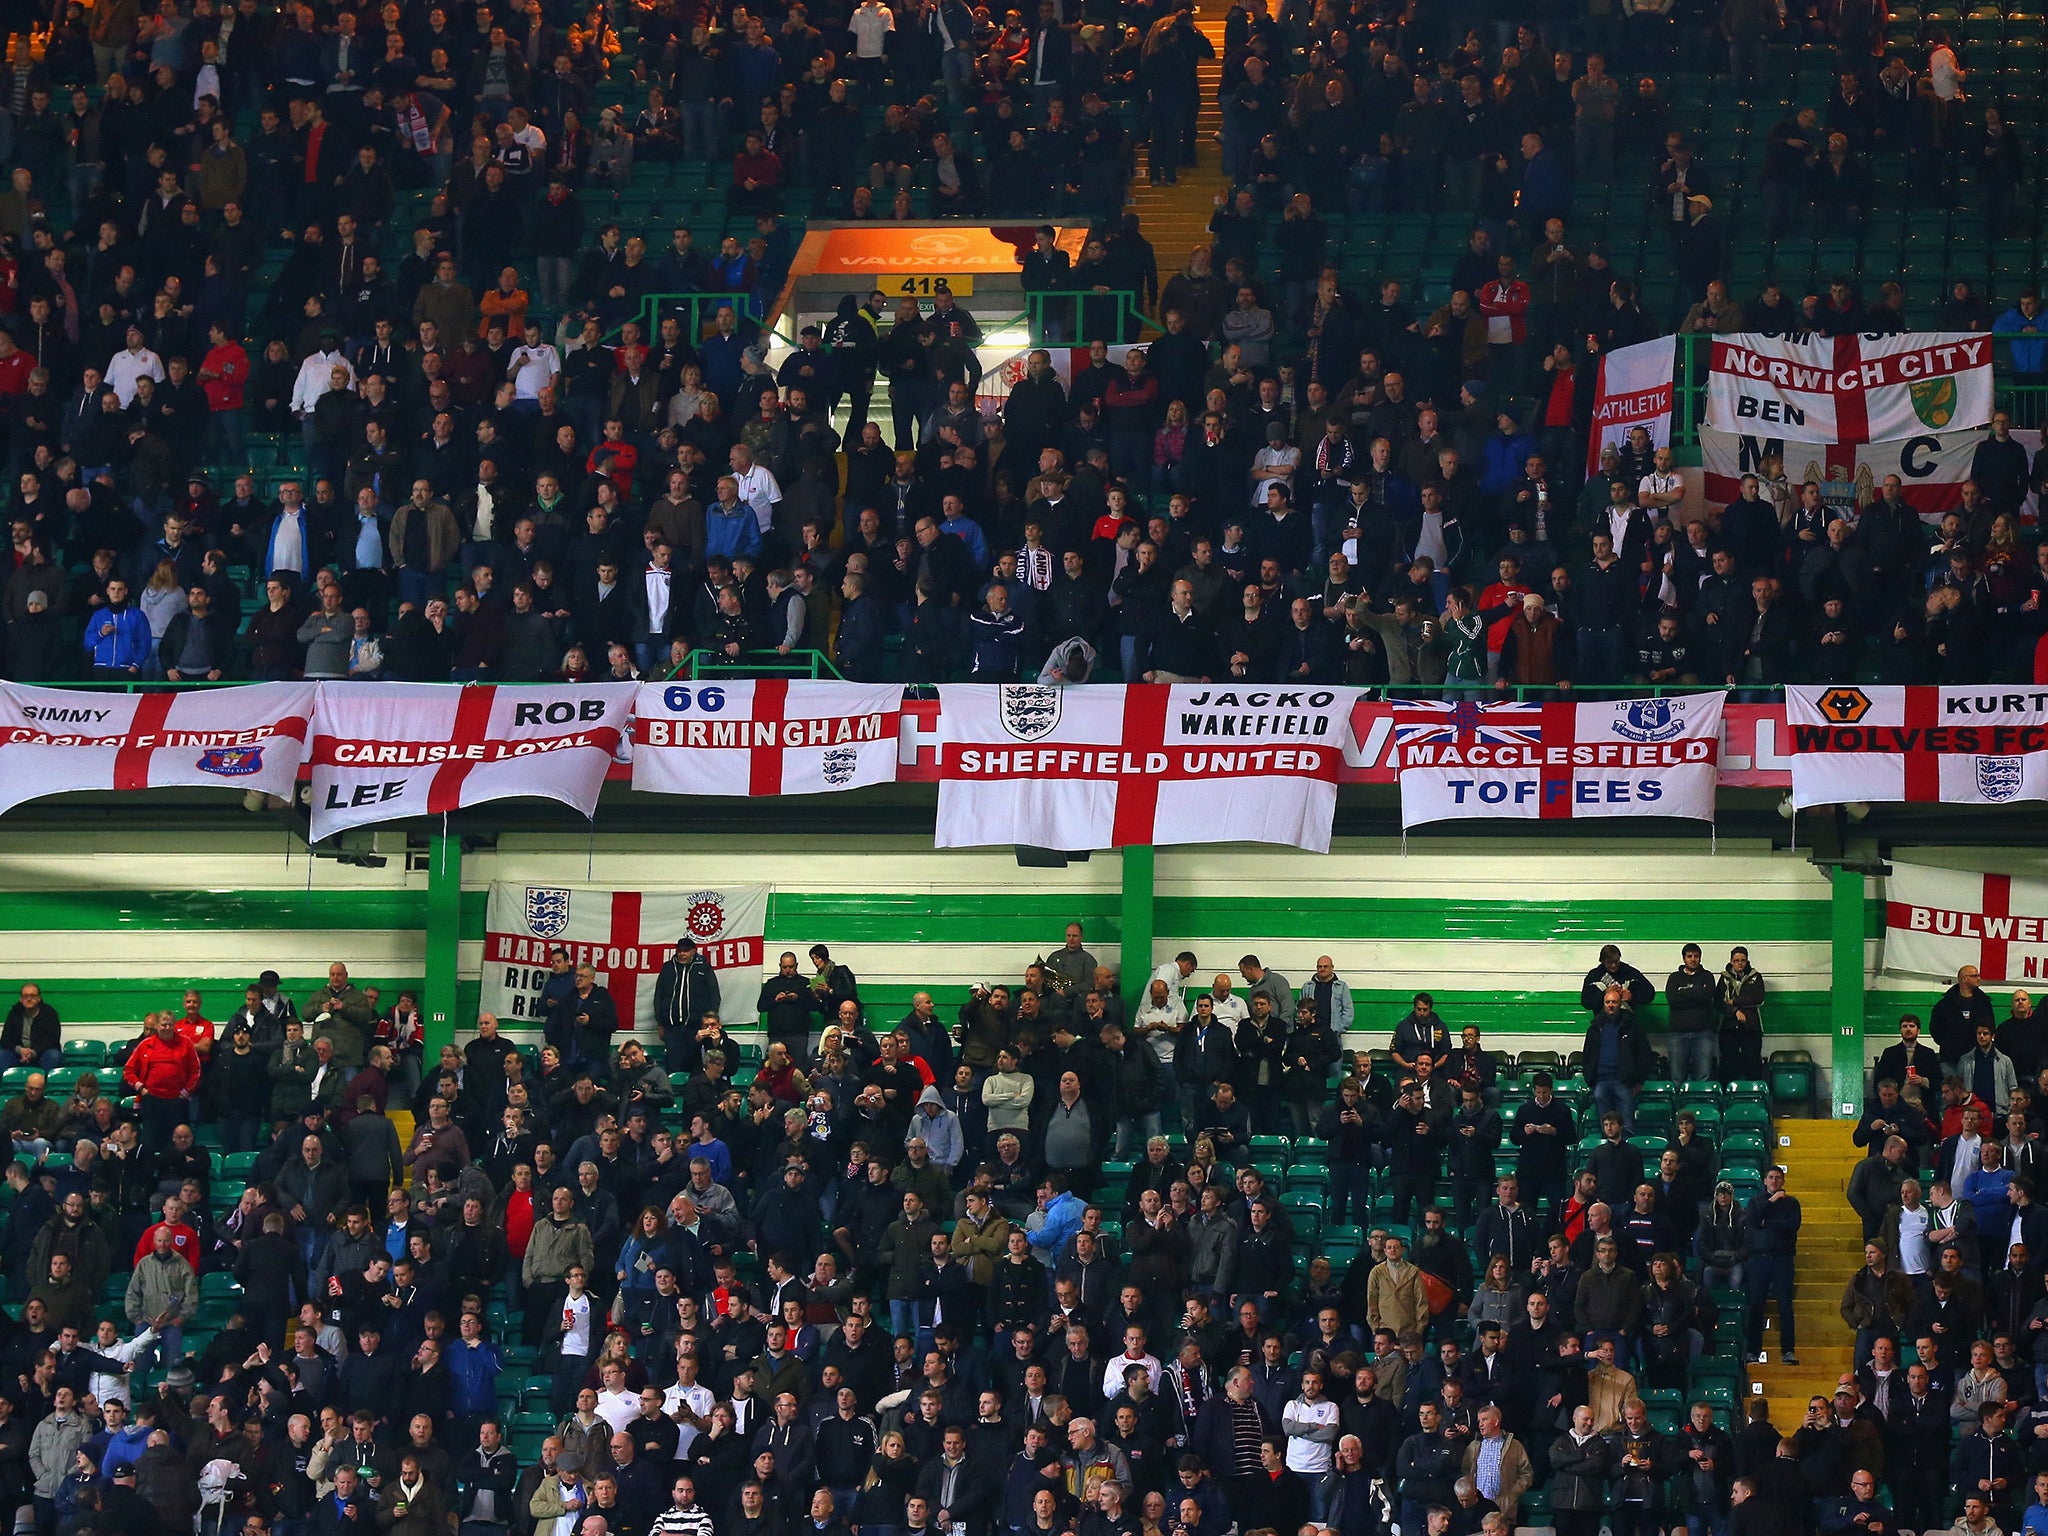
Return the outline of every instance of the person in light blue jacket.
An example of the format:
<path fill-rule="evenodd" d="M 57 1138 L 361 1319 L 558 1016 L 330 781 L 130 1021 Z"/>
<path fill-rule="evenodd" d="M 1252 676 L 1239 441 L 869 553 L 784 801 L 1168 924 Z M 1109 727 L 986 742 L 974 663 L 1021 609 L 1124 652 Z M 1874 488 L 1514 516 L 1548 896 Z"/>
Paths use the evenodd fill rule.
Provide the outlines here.
<path fill-rule="evenodd" d="M 946 1108 L 937 1087 L 928 1085 L 922 1091 L 905 1140 L 920 1138 L 924 1140 L 931 1161 L 950 1172 L 958 1166 L 964 1154 L 964 1142 L 957 1113 Z"/>
<path fill-rule="evenodd" d="M 721 476 L 717 483 L 718 500 L 705 511 L 707 556 L 723 556 L 729 559 L 758 554 L 762 546 L 758 518 L 753 508 L 739 500 L 737 480 L 731 476 Z"/>
<path fill-rule="evenodd" d="M 1027 1218 L 1028 1239 L 1032 1248 L 1043 1253 L 1058 1254 L 1068 1238 L 1080 1228 L 1086 1203 L 1067 1188 L 1065 1177 L 1057 1173 L 1048 1173 L 1042 1182 L 1039 1193 L 1039 1208 L 1032 1218 Z M 1037 1226 L 1029 1227 L 1035 1219 Z"/>

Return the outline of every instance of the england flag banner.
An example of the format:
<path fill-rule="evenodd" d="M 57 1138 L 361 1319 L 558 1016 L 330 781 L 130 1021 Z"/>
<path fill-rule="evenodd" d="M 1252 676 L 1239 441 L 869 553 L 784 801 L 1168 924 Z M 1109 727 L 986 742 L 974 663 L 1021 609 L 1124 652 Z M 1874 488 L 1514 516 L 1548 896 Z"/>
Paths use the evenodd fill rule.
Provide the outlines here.
<path fill-rule="evenodd" d="M 1595 386 L 1586 468 L 1589 475 L 1598 470 L 1603 445 L 1625 443 L 1633 427 L 1646 427 L 1653 446 L 1669 446 L 1673 404 L 1673 380 L 1676 337 L 1668 336 L 1612 350 L 1600 357 Z"/>
<path fill-rule="evenodd" d="M 290 798 L 304 757 L 316 691 L 313 683 L 275 683 L 226 688 L 133 694 L 0 685 L 0 813 L 42 796 L 75 791 L 209 786 Z"/>
<path fill-rule="evenodd" d="M 652 1033 L 654 983 L 681 938 L 692 938 L 720 981 L 720 1019 L 729 1027 L 754 1024 L 764 962 L 766 920 L 771 887 L 765 884 L 730 885 L 700 890 L 621 891 L 581 885 L 531 885 L 493 881 L 487 898 L 480 1007 L 507 1022 L 531 1022 L 545 1017 L 543 996 L 552 976 L 552 956 L 560 950 L 571 968 L 589 963 L 616 1006 L 621 1029 Z"/>
<path fill-rule="evenodd" d="M 1083 686 L 940 685 L 937 847 L 966 847 L 1011 843 L 1077 851 L 1145 844 L 1262 842 L 1327 852 L 1357 688 L 1132 684 Z"/>
<path fill-rule="evenodd" d="M 684 682 L 641 684 L 635 706 L 633 788 L 653 793 L 763 797 L 840 791 L 896 781 L 903 690 L 900 684 L 765 679 L 711 684 Z"/>
<path fill-rule="evenodd" d="M 1831 685 L 1786 687 L 1793 799 L 1795 806 L 1865 802 L 1988 804 L 2048 799 L 2048 688 L 2034 685 L 1959 687 Z"/>
<path fill-rule="evenodd" d="M 1568 703 L 1401 702 L 1394 707 L 1394 731 L 1404 827 L 1455 819 L 1571 819 L 1654 815 L 1713 821 L 1724 693 L 1711 692 L 1653 699 Z"/>
<path fill-rule="evenodd" d="M 1802 443 L 1857 444 L 1976 429 L 1989 423 L 1992 406 L 1992 338 L 1989 334 L 1964 332 L 1845 336 L 1732 334 L 1712 341 L 1705 424 L 1718 432 L 1771 436 Z"/>
<path fill-rule="evenodd" d="M 322 684 L 313 718 L 311 838 L 316 841 L 350 828 L 525 796 L 557 800 L 589 816 L 595 808 L 607 771 L 624 740 L 636 690 L 633 684 L 506 686 L 373 683 Z"/>
<path fill-rule="evenodd" d="M 1885 882 L 1886 922 L 1882 963 L 1885 974 L 1951 981 L 1962 966 L 1977 966 L 1985 984 L 2025 984 L 2048 980 L 2048 879 L 2015 877 L 2011 874 L 1937 868 L 1894 861 Z"/>
<path fill-rule="evenodd" d="M 1734 435 L 1701 427 L 1704 499 L 1710 507 L 1721 507 L 1740 498 L 1743 476 L 1757 473 L 1764 457 L 1778 455 L 1791 485 L 1817 484 L 1824 509 L 1852 520 L 1880 497 L 1887 479 L 1898 477 L 1901 498 L 1927 524 L 1937 524 L 1942 514 L 1960 507 L 1962 485 L 1970 479 L 1976 449 L 1987 440 L 1983 432 L 1928 433 L 1881 442 L 1842 444 L 1792 442 L 1771 434 Z M 2039 430 L 2013 430 L 2012 435 L 2032 462 L 2044 439 Z M 2033 502 L 2030 491 L 2023 517 Z"/>

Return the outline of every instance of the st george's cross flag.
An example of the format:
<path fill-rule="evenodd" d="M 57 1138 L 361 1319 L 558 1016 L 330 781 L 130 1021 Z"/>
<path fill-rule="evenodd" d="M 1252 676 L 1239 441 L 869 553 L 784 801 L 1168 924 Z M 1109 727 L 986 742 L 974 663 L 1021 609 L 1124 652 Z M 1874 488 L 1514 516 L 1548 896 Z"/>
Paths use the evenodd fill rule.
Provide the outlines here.
<path fill-rule="evenodd" d="M 1076 686 L 940 685 L 938 847 L 966 847 L 1008 843 L 1076 851 L 1149 844 L 1263 842 L 1327 851 L 1357 688 L 1137 684 Z"/>
<path fill-rule="evenodd" d="M 0 812 L 41 796 L 66 792 L 205 786 L 291 797 L 303 758 L 317 687 L 311 683 L 274 683 L 224 688 L 130 694 L 0 685 Z"/>
<path fill-rule="evenodd" d="M 1950 981 L 1963 966 L 1976 966 L 1985 984 L 2041 982 L 2048 979 L 2048 881 L 1993 872 L 1947 869 L 1894 861 L 1884 883 L 1886 918 L 1883 952 L 1884 973 Z"/>
<path fill-rule="evenodd" d="M 675 682 L 641 684 L 635 706 L 633 789 L 653 793 L 760 797 L 840 791 L 897 780 L 902 685 L 779 679 L 717 683 Z"/>
<path fill-rule="evenodd" d="M 1474 700 L 1397 702 L 1393 714 L 1404 827 L 1455 819 L 1582 819 L 1648 815 L 1713 820 L 1724 693 L 1710 692 L 1657 699 L 1544 703 L 1484 703 Z"/>
<path fill-rule="evenodd" d="M 560 949 L 572 965 L 590 964 L 616 1006 L 621 1028 L 648 1032 L 654 1025 L 653 996 L 659 972 L 681 938 L 691 938 L 720 981 L 720 1020 L 728 1026 L 749 1025 L 756 1021 L 770 885 L 740 884 L 682 890 L 617 890 L 589 886 L 493 882 L 487 898 L 480 1007 L 508 1022 L 533 1022 L 543 1017 L 541 999 L 551 975 L 550 955 Z"/>
<path fill-rule="evenodd" d="M 1707 397 L 1706 426 L 1726 433 L 1775 436 L 1795 443 L 1856 444 L 1978 428 L 1989 422 L 1992 408 L 1992 337 L 1986 333 L 1938 333 L 1780 336 L 1740 332 L 1713 339 Z"/>
<path fill-rule="evenodd" d="M 1855 802 L 1905 802 L 1989 805 L 2048 798 L 2048 689 L 2038 685 L 1926 686 L 1796 685 L 1786 687 L 1793 801 L 1798 806 Z"/>
<path fill-rule="evenodd" d="M 501 799 L 529 796 L 557 800 L 589 816 L 626 731 L 636 687 L 632 683 L 517 686 L 326 682 L 319 688 L 311 753 L 312 795 L 311 836 L 316 841 L 353 827 L 449 811 Z"/>

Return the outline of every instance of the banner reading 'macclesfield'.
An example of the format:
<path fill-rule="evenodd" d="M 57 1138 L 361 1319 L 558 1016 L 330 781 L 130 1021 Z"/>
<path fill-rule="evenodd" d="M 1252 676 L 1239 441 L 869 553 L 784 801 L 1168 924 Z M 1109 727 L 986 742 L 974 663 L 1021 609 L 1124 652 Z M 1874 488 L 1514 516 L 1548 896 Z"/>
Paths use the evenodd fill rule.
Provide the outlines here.
<path fill-rule="evenodd" d="M 1404 826 L 1455 819 L 1568 819 L 1657 816 L 1713 820 L 1724 693 L 1714 692 L 1668 698 L 1580 703 L 1401 702 L 1393 713 Z"/>
<path fill-rule="evenodd" d="M 1326 852 L 1357 687 L 1105 686 L 1065 689 L 1049 685 L 941 685 L 937 846 L 958 847 L 1011 843 L 1075 851 L 1145 844 L 1267 842 Z"/>

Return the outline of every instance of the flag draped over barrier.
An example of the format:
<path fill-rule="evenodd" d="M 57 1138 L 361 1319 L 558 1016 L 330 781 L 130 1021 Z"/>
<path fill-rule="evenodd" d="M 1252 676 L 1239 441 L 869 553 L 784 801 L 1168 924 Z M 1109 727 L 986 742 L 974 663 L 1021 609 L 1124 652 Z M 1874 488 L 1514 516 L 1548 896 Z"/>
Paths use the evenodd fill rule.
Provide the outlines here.
<path fill-rule="evenodd" d="M 1670 698 L 1574 703 L 1421 702 L 1397 704 L 1393 718 L 1404 826 L 1454 819 L 1572 819 L 1655 816 L 1713 820 L 1724 694 L 1714 692 Z"/>
<path fill-rule="evenodd" d="M 1712 345 L 1705 424 L 1719 432 L 1776 436 L 1789 441 L 1828 444 L 1877 442 L 1980 427 L 1990 421 L 1993 391 L 1992 340 L 1989 334 L 1967 332 L 1798 337 L 1742 333 L 1716 338 Z"/>
<path fill-rule="evenodd" d="M 1853 802 L 1925 802 L 1985 804 L 2048 799 L 2048 688 L 2029 686 L 1952 687 L 1831 685 L 1787 687 L 1793 800 L 1799 806 Z"/>

